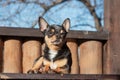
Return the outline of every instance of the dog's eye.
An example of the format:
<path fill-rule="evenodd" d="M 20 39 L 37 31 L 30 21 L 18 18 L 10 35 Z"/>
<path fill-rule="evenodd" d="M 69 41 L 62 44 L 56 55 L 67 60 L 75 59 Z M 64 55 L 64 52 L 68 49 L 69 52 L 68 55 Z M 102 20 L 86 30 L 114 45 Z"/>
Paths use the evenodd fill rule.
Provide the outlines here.
<path fill-rule="evenodd" d="M 63 33 L 59 33 L 62 35 L 66 35 L 66 32 L 61 32 Z"/>
<path fill-rule="evenodd" d="M 61 35 L 65 35 L 66 34 L 62 29 L 60 32 Z"/>
<path fill-rule="evenodd" d="M 61 33 L 61 35 L 65 35 L 67 33 L 63 32 L 65 33 Z"/>
<path fill-rule="evenodd" d="M 54 33 L 50 31 L 49 34 L 53 34 Z"/>
<path fill-rule="evenodd" d="M 53 32 L 49 32 L 50 35 L 54 33 Z"/>

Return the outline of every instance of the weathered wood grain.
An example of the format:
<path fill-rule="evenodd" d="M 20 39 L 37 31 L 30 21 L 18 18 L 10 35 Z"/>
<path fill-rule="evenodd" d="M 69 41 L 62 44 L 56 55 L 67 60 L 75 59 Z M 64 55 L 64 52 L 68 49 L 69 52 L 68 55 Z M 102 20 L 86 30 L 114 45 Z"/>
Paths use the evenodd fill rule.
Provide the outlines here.
<path fill-rule="evenodd" d="M 102 43 L 98 41 L 94 41 L 90 40 L 92 41 L 86 41 L 81 44 L 80 45 L 80 57 L 79 61 L 80 69 L 80 74 L 102 74 Z"/>
<path fill-rule="evenodd" d="M 71 79 L 76 80 L 96 80 L 100 79 L 98 80 L 108 79 L 108 80 L 112 79 L 116 80 L 114 79 L 119 79 L 119 75 L 94 75 L 96 74 L 92 75 L 87 75 L 73 74 L 63 74 L 65 75 L 57 74 L 15 74 L 3 73 L 5 74 L 1 73 L 0 76 L 1 79 L 56 79 L 61 80 L 65 79 L 66 80 L 66 79 L 70 80 L 68 79 L 73 80 Z"/>
<path fill-rule="evenodd" d="M 22 71 L 22 62 L 21 64 L 22 60 L 22 56 L 21 41 L 18 39 L 6 39 L 4 43 L 4 51 L 3 55 L 4 53 L 3 60 L 4 60 L 3 63 L 4 61 L 3 66 L 3 73 L 21 73 Z"/>
<path fill-rule="evenodd" d="M 78 45 L 76 40 L 74 39 L 68 39 L 67 41 L 67 45 L 69 48 L 71 52 L 72 60 L 71 73 L 72 74 L 79 74 L 79 66 L 78 53 Z"/>
<path fill-rule="evenodd" d="M 27 71 L 31 69 L 35 61 L 42 53 L 40 52 L 42 52 L 41 49 L 41 42 L 36 40 L 25 40 L 25 41 L 22 46 L 23 55 L 22 60 L 23 58 L 22 63 L 23 69 L 23 73 L 27 73 Z"/>
<path fill-rule="evenodd" d="M 119 11 L 120 4 L 120 0 L 104 0 L 105 2 L 105 26 L 107 30 L 108 28 L 109 33 L 110 33 L 108 37 L 108 41 L 107 43 L 106 50 L 107 50 L 105 54 L 104 52 L 104 73 L 107 74 L 120 74 L 120 42 L 119 44 L 120 36 L 120 9 Z"/>
<path fill-rule="evenodd" d="M 11 36 L 26 37 L 37 37 L 35 38 L 43 37 L 43 35 L 39 30 L 39 29 L 25 28 L 12 28 L 8 27 L 10 28 L 6 27 L 0 27 L 0 36 Z M 72 30 L 68 33 L 67 38 L 85 39 L 92 39 L 103 40 L 107 40 L 108 38 L 108 33 L 106 32 L 100 32 L 86 31 L 76 31 Z"/>

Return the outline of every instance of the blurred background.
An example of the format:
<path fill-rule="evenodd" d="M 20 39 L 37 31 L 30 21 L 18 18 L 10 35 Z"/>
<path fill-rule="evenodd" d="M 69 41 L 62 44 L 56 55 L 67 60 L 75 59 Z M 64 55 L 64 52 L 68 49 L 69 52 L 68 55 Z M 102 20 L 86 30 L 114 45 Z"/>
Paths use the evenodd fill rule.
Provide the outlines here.
<path fill-rule="evenodd" d="M 38 25 L 38 20 L 39 16 L 40 16 L 44 17 L 49 24 L 57 24 L 61 25 L 66 18 L 70 18 L 71 22 L 71 30 L 80 30 L 97 31 L 101 31 L 104 25 L 104 0 L 0 0 L 0 26 L 5 27 L 14 27 L 35 28 L 39 28 Z"/>

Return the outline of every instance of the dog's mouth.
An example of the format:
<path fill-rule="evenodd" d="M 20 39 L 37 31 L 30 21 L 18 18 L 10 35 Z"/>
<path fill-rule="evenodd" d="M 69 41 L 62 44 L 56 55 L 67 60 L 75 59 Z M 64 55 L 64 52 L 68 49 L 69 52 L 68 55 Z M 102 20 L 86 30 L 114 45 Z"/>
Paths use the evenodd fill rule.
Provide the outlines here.
<path fill-rule="evenodd" d="M 57 45 L 61 44 L 62 41 L 60 40 L 55 40 L 53 41 L 50 42 L 54 45 Z"/>

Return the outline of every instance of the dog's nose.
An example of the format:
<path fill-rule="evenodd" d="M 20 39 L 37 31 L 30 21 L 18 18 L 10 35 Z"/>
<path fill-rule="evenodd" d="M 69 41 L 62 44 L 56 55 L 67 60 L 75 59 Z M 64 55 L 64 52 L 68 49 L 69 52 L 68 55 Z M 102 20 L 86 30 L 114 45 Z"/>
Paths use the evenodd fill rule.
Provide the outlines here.
<path fill-rule="evenodd" d="M 56 34 L 56 38 L 59 39 L 62 37 L 58 34 Z"/>

